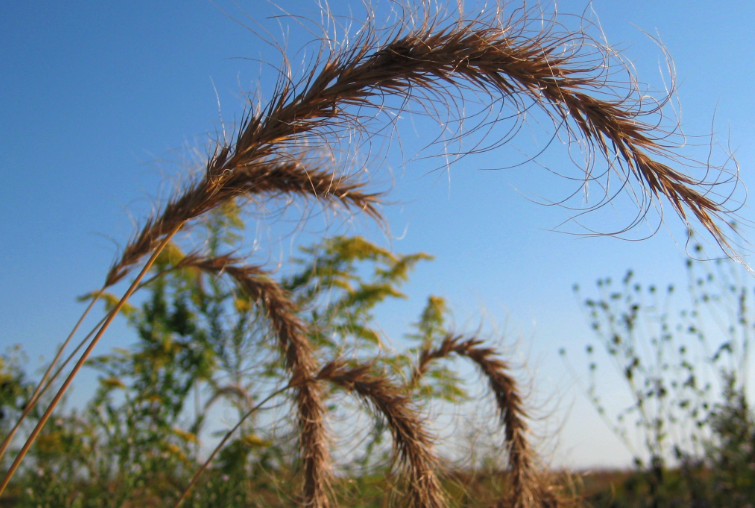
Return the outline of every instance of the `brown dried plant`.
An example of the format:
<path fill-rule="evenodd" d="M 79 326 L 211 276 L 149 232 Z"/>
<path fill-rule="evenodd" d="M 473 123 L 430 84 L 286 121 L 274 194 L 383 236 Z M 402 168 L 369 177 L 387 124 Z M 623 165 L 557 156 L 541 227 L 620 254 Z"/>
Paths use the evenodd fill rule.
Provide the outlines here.
<path fill-rule="evenodd" d="M 355 394 L 376 411 L 376 417 L 384 418 L 393 437 L 395 457 L 407 474 L 408 505 L 413 508 L 446 506 L 446 500 L 435 473 L 438 463 L 433 451 L 434 440 L 424 427 L 424 417 L 412 404 L 411 397 L 384 375 L 374 373 L 371 365 L 350 365 L 340 360 L 330 361 L 313 377 L 311 367 L 315 362 L 312 348 L 306 338 L 306 326 L 297 315 L 298 310 L 285 291 L 262 267 L 236 264 L 241 261 L 228 254 L 205 258 L 193 253 L 175 261 L 172 269 L 194 268 L 218 276 L 225 274 L 235 281 L 240 290 L 259 304 L 265 310 L 291 374 L 290 382 L 276 394 L 288 389 L 297 390 L 296 401 L 305 471 L 305 501 L 328 505 L 325 495 L 330 474 L 327 433 L 325 429 L 325 412 L 318 381 L 326 381 Z M 511 493 L 499 501 L 499 507 L 523 508 L 566 506 L 564 502 L 549 488 L 546 475 L 536 469 L 534 453 L 527 438 L 528 429 L 526 411 L 514 377 L 508 374 L 509 368 L 494 349 L 484 346 L 481 340 L 448 334 L 437 348 L 426 347 L 422 349 L 409 386 L 416 386 L 433 360 L 446 358 L 454 354 L 471 359 L 486 377 L 496 400 L 501 425 L 505 430 L 505 448 L 509 457 Z M 192 486 L 231 433 L 240 427 L 240 421 L 219 445 L 192 481 Z"/>
<path fill-rule="evenodd" d="M 539 506 L 549 506 L 547 502 L 557 502 L 554 496 L 548 489 L 536 466 L 535 456 L 528 439 L 527 413 L 515 379 L 509 372 L 511 367 L 500 358 L 494 349 L 484 346 L 480 339 L 448 334 L 437 348 L 432 348 L 429 344 L 422 349 L 410 381 L 410 386 L 417 386 L 423 376 L 427 373 L 430 363 L 435 360 L 449 357 L 453 354 L 470 359 L 487 379 L 491 391 L 495 397 L 500 423 L 505 432 L 504 447 L 508 455 L 512 492 L 500 502 L 500 507 L 527 508 Z"/>
<path fill-rule="evenodd" d="M 254 299 L 259 301 L 265 310 L 292 378 L 290 384 L 294 387 L 302 457 L 304 464 L 304 480 L 303 503 L 307 506 L 325 507 L 329 504 L 325 494 L 330 474 L 330 464 L 329 445 L 324 416 L 325 412 L 320 385 L 316 379 L 317 365 L 308 337 L 306 327 L 298 316 L 296 307 L 282 288 L 263 271 L 257 267 L 228 265 L 222 269 L 231 276 L 245 293 Z"/>
<path fill-rule="evenodd" d="M 492 103 L 506 97 L 521 105 L 528 98 L 555 118 L 559 126 L 616 165 L 615 170 L 628 169 L 627 179 L 634 178 L 650 201 L 665 197 L 685 222 L 689 212 L 726 248 L 730 243 L 720 224 L 728 224 L 723 199 L 716 201 L 715 189 L 725 182 L 698 180 L 656 159 L 678 159 L 663 141 L 671 135 L 643 118 L 662 117 L 662 107 L 670 97 L 649 101 L 631 86 L 620 95 L 621 85 L 607 80 L 605 67 L 613 51 L 583 32 L 557 32 L 555 24 L 530 34 L 528 19 L 489 17 L 485 18 L 450 20 L 423 11 L 415 25 L 404 24 L 384 32 L 367 23 L 350 44 L 341 46 L 323 45 L 321 54 L 298 84 L 293 83 L 292 69 L 286 67 L 268 106 L 251 109 L 243 119 L 234 143 L 218 143 L 201 178 L 188 184 L 182 193 L 172 198 L 157 217 L 149 219 L 110 270 L 105 283 L 109 286 L 123 278 L 175 224 L 193 219 L 235 197 L 289 194 L 309 195 L 318 200 L 337 201 L 379 218 L 375 194 L 362 194 L 360 185 L 327 170 L 315 169 L 301 160 L 300 150 L 326 145 L 330 136 L 345 136 L 353 127 L 369 130 L 367 110 L 387 111 L 387 97 L 433 103 L 456 90 L 471 89 L 488 95 Z M 707 167 L 712 174 L 725 168 Z M 585 180 L 590 179 L 590 167 L 585 168 Z"/>
<path fill-rule="evenodd" d="M 147 219 L 107 272 L 103 289 L 128 277 L 148 255 L 150 259 L 97 331 L 0 484 L 1 494 L 27 450 L 101 336 L 173 236 L 210 211 L 238 197 L 261 204 L 284 194 L 328 204 L 337 203 L 381 221 L 378 193 L 365 191 L 364 185 L 337 165 L 337 157 L 321 157 L 322 152 L 358 130 L 368 138 L 383 131 L 382 119 L 394 126 L 393 117 L 380 114 L 417 104 L 428 114 L 466 120 L 463 100 L 472 92 L 492 105 L 509 104 L 514 116 L 486 119 L 465 132 L 486 129 L 492 124 L 511 120 L 516 126 L 486 148 L 494 148 L 511 140 L 529 108 L 539 108 L 552 119 L 555 131 L 587 152 L 583 181 L 602 181 L 607 195 L 595 208 L 610 200 L 608 180 L 613 174 L 638 203 L 638 219 L 666 199 L 683 221 L 700 223 L 729 255 L 736 255 L 726 231 L 732 220 L 726 204 L 737 182 L 736 172 L 683 158 L 673 150 L 674 130 L 664 130 L 664 108 L 670 94 L 651 100 L 638 87 L 630 69 L 611 48 L 584 30 L 570 30 L 532 10 L 520 9 L 505 17 L 503 6 L 494 3 L 492 13 L 472 18 L 432 13 L 430 2 L 417 8 L 399 4 L 400 19 L 393 26 L 378 28 L 373 14 L 348 42 L 340 44 L 325 36 L 319 53 L 297 80 L 285 59 L 272 99 L 265 105 L 251 104 L 232 139 L 216 141 L 200 175 L 191 176 L 155 215 Z M 294 386 L 305 472 L 302 503 L 314 507 L 327 507 L 326 489 L 329 473 L 329 455 L 320 382 L 325 379 L 357 393 L 388 419 L 401 457 L 411 471 L 412 506 L 439 506 L 443 503 L 432 468 L 431 443 L 409 403 L 383 378 L 368 373 L 363 367 L 350 368 L 334 362 L 320 371 L 297 310 L 283 290 L 259 268 L 242 267 L 230 256 L 207 260 L 197 255 L 186 257 L 185 265 L 229 275 L 265 309 Z M 503 362 L 476 341 L 449 337 L 437 351 L 429 351 L 421 362 L 453 352 L 471 358 L 485 374 L 496 397 L 509 451 L 515 507 L 545 503 L 533 486 L 534 469 L 521 400 Z M 612 63 L 628 73 L 625 81 L 618 81 Z M 595 158 L 602 158 L 608 169 L 594 172 Z M 700 180 L 688 171 L 704 170 Z"/>
<path fill-rule="evenodd" d="M 132 241 L 126 246 L 117 262 L 109 269 L 105 287 L 110 287 L 125 277 L 143 256 L 151 252 L 168 231 L 177 224 L 197 218 L 231 200 L 241 197 L 256 199 L 266 195 L 270 198 L 286 194 L 309 196 L 316 200 L 324 202 L 339 202 L 347 207 L 354 207 L 377 219 L 382 218 L 376 208 L 378 195 L 361 192 L 362 185 L 329 171 L 310 168 L 300 161 L 267 161 L 265 157 L 243 156 L 250 149 L 240 141 L 232 146 L 217 147 L 209 161 L 204 175 L 201 179 L 189 183 L 183 193 L 170 199 L 160 215 L 149 219 Z"/>
<path fill-rule="evenodd" d="M 345 390 L 352 392 L 373 408 L 379 417 L 384 418 L 393 438 L 395 455 L 399 464 L 407 472 L 407 505 L 411 508 L 442 508 L 446 506 L 446 500 L 435 472 L 437 460 L 434 454 L 433 440 L 424 427 L 422 416 L 403 392 L 400 386 L 395 385 L 384 375 L 371 373 L 372 366 L 368 365 L 350 366 L 340 360 L 334 360 L 323 367 L 317 377 L 321 380 L 326 380 Z"/>
<path fill-rule="evenodd" d="M 173 265 L 173 269 L 193 268 L 218 276 L 226 274 L 234 280 L 241 291 L 262 307 L 274 333 L 287 368 L 291 374 L 289 385 L 294 390 L 304 470 L 304 482 L 303 503 L 309 506 L 328 506 L 328 500 L 325 494 L 329 482 L 330 468 L 329 442 L 326 429 L 321 389 L 316 378 L 317 366 L 312 347 L 309 342 L 305 323 L 298 317 L 298 310 L 284 289 L 261 267 L 248 265 L 239 265 L 240 260 L 229 254 L 211 257 L 205 257 L 192 253 L 180 259 Z"/>

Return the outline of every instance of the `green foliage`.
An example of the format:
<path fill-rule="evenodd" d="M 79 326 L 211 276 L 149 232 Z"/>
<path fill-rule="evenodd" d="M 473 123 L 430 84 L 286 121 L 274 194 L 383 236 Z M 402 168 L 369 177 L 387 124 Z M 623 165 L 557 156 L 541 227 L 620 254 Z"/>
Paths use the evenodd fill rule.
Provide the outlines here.
<path fill-rule="evenodd" d="M 283 287 L 290 291 L 298 307 L 302 309 L 311 309 L 304 317 L 312 334 L 312 342 L 331 358 L 333 353 L 360 355 L 365 358 L 374 358 L 376 348 L 383 348 L 379 330 L 375 327 L 373 311 L 376 305 L 390 298 L 407 298 L 399 290 L 399 286 L 407 280 L 409 271 L 420 261 L 433 259 L 428 254 L 397 255 L 379 247 L 360 237 L 333 237 L 313 246 L 301 249 L 308 258 L 295 260 L 301 268 L 298 273 L 283 281 Z M 343 348 L 348 344 L 352 346 L 347 352 Z"/>
<path fill-rule="evenodd" d="M 24 359 L 19 345 L 8 348 L 6 352 L 0 355 L 0 432 L 6 433 L 19 415 L 23 405 L 30 396 L 34 388 L 31 382 L 27 380 L 21 364 Z"/>
<path fill-rule="evenodd" d="M 199 464 L 203 442 L 218 434 L 219 414 L 235 413 L 237 419 L 286 382 L 288 374 L 282 367 L 265 311 L 223 274 L 213 275 L 183 263 L 187 256 L 179 245 L 171 244 L 159 257 L 146 284 L 142 303 L 128 308 L 124 315 L 137 336 L 135 344 L 91 359 L 86 364 L 101 374 L 96 394 L 83 410 L 64 412 L 45 427 L 31 453 L 30 465 L 11 485 L 18 506 L 44 506 L 119 507 L 161 498 L 163 504 L 177 497 Z M 430 347 L 445 335 L 446 302 L 431 295 L 413 333 L 407 336 L 413 346 L 398 351 L 375 323 L 374 310 L 387 299 L 406 298 L 400 288 L 418 262 L 433 259 L 425 253 L 398 255 L 358 237 L 333 237 L 303 249 L 294 274 L 279 281 L 305 321 L 316 355 L 324 360 L 339 357 L 370 362 L 426 401 L 435 398 L 459 402 L 464 396 L 459 379 L 440 363 L 435 363 L 419 386 L 408 385 L 420 349 Z M 186 506 L 247 506 L 252 498 L 263 504 L 284 505 L 280 483 L 297 475 L 296 445 L 291 425 L 272 422 L 255 413 L 221 451 L 204 481 L 188 501 Z M 235 206 L 224 206 L 198 227 L 204 238 L 208 256 L 218 256 L 238 242 L 245 226 Z M 386 424 L 378 417 L 367 441 L 357 446 L 355 459 L 344 467 L 375 487 L 364 492 L 376 494 L 378 482 L 355 472 L 373 467 L 380 478 L 390 449 Z M 30 391 L 18 364 L 3 356 L 0 371 L 3 380 L 2 407 L 17 410 Z M 328 404 L 343 414 L 365 410 L 331 395 Z M 110 310 L 117 301 L 107 293 L 99 299 Z M 42 487 L 34 483 L 40 475 L 47 480 Z"/>

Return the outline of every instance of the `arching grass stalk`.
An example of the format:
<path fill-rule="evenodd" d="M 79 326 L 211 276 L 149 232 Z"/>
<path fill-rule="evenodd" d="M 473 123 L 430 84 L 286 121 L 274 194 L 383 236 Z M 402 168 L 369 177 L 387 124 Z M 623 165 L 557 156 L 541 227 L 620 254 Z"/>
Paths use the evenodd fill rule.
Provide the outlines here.
<path fill-rule="evenodd" d="M 530 508 L 540 506 L 557 506 L 564 501 L 545 487 L 541 472 L 537 470 L 535 454 L 527 437 L 529 430 L 526 420 L 527 414 L 516 380 L 508 373 L 510 366 L 500 358 L 495 350 L 484 346 L 482 341 L 475 337 L 465 338 L 460 335 L 448 334 L 437 348 L 433 349 L 428 345 L 420 352 L 420 356 L 409 383 L 409 388 L 416 388 L 422 378 L 428 371 L 430 363 L 437 359 L 447 358 L 453 354 L 467 358 L 473 362 L 488 380 L 490 389 L 495 398 L 500 423 L 505 433 L 505 447 L 507 451 L 511 477 L 511 493 L 499 501 L 499 507 L 509 506 L 513 508 Z"/>
<path fill-rule="evenodd" d="M 151 256 L 139 274 L 117 304 L 109 314 L 96 335 L 56 394 L 49 406 L 26 441 L 0 485 L 0 496 L 5 489 L 35 440 L 81 368 L 104 333 L 137 288 L 141 281 L 164 248 L 186 222 L 182 221 L 176 225 L 165 237 L 161 243 L 156 247 Z"/>
<path fill-rule="evenodd" d="M 315 377 L 318 371 L 318 364 L 313 347 L 309 340 L 307 324 L 297 315 L 298 308 L 283 288 L 258 267 L 225 265 L 221 256 L 221 266 L 204 268 L 209 271 L 219 268 L 233 278 L 241 289 L 249 296 L 260 301 L 266 311 L 267 317 L 276 336 L 279 349 L 292 379 L 291 383 L 295 388 L 294 398 L 296 406 L 301 454 L 303 462 L 303 505 L 313 508 L 327 508 L 329 504 L 327 489 L 332 473 L 331 468 L 329 436 L 324 424 L 326 411 L 320 384 Z"/>
<path fill-rule="evenodd" d="M 336 360 L 325 365 L 317 376 L 319 380 L 327 381 L 354 394 L 375 412 L 376 416 L 384 418 L 393 438 L 394 460 L 402 469 L 407 482 L 407 494 L 406 507 L 411 508 L 445 508 L 448 504 L 445 495 L 435 472 L 438 461 L 434 449 L 435 438 L 426 430 L 425 420 L 402 390 L 384 375 L 371 373 L 372 365 L 362 364 L 351 367 L 342 361 Z"/>

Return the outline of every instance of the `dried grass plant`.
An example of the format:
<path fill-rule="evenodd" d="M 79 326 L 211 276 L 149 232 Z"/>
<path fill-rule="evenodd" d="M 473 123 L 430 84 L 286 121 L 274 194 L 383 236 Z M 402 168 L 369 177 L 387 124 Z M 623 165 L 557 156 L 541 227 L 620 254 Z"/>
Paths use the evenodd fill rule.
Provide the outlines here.
<path fill-rule="evenodd" d="M 384 418 L 393 438 L 395 457 L 407 474 L 407 506 L 414 508 L 442 508 L 446 506 L 446 500 L 435 472 L 437 460 L 434 454 L 433 440 L 424 425 L 424 419 L 400 388 L 383 375 L 371 373 L 369 365 L 350 366 L 336 359 L 324 366 L 316 378 L 326 380 L 356 395 L 375 410 L 379 417 Z"/>
<path fill-rule="evenodd" d="M 491 391 L 495 399 L 500 423 L 505 432 L 504 447 L 507 452 L 510 470 L 511 494 L 499 502 L 500 507 L 524 508 L 556 505 L 558 501 L 554 494 L 549 490 L 543 474 L 536 468 L 536 458 L 528 439 L 527 413 L 515 379 L 509 372 L 511 367 L 500 358 L 496 350 L 483 346 L 483 341 L 476 338 L 466 338 L 456 335 L 447 335 L 438 347 L 434 348 L 428 345 L 421 350 L 418 361 L 410 381 L 410 386 L 416 386 L 427 372 L 432 361 L 449 357 L 453 354 L 470 359 L 487 379 Z"/>
<path fill-rule="evenodd" d="M 586 155 L 582 181 L 597 181 L 606 191 L 605 198 L 586 212 L 610 202 L 609 179 L 618 178 L 620 191 L 634 197 L 638 206 L 637 224 L 651 208 L 667 201 L 688 226 L 701 225 L 728 254 L 737 255 L 729 236 L 733 210 L 726 207 L 737 183 L 736 170 L 685 159 L 674 150 L 675 130 L 664 129 L 664 108 L 672 94 L 650 99 L 617 53 L 587 30 L 569 30 L 536 10 L 516 9 L 507 16 L 503 5 L 492 4 L 489 13 L 476 17 L 454 16 L 430 3 L 413 6 L 393 3 L 399 19 L 384 28 L 377 25 L 375 12 L 347 41 L 336 41 L 324 34 L 319 53 L 299 75 L 285 59 L 271 100 L 265 104 L 251 102 L 233 138 L 215 141 L 201 174 L 190 177 L 155 215 L 146 219 L 106 274 L 104 286 L 96 295 L 142 269 L 96 331 L 13 463 L 0 486 L 2 492 L 48 418 L 105 331 L 175 235 L 218 206 L 241 197 L 253 206 L 283 195 L 362 212 L 381 222 L 380 196 L 337 165 L 338 157 L 324 157 L 320 154 L 358 132 L 368 139 L 394 126 L 393 114 L 415 107 L 449 125 L 446 115 L 460 126 L 452 138 L 471 132 L 483 133 L 498 122 L 509 126 L 503 137 L 493 130 L 494 141 L 459 154 L 500 147 L 515 136 L 529 109 L 538 108 L 552 120 L 555 134 L 580 147 Z M 301 504 L 314 508 L 326 507 L 331 465 L 321 383 L 327 381 L 354 393 L 388 421 L 399 463 L 407 474 L 410 507 L 443 507 L 445 500 L 434 472 L 436 466 L 431 435 L 423 428 L 423 417 L 397 387 L 365 366 L 348 366 L 335 360 L 320 369 L 309 345 L 307 329 L 285 291 L 262 268 L 245 266 L 230 255 L 208 259 L 194 253 L 177 264 L 229 276 L 264 309 L 291 378 L 288 386 L 293 389 L 304 468 Z M 415 376 L 421 376 L 430 360 L 456 354 L 471 359 L 485 375 L 495 396 L 509 456 L 512 492 L 502 504 L 518 507 L 551 506 L 556 502 L 544 491 L 527 438 L 526 410 L 505 362 L 476 340 L 448 336 L 439 348 L 423 351 Z M 470 94 L 500 108 L 505 103 L 514 113 L 465 125 L 464 99 Z M 28 408 L 41 399 L 39 389 Z M 606 168 L 594 170 L 599 159 Z M 699 180 L 692 172 L 703 169 Z"/>

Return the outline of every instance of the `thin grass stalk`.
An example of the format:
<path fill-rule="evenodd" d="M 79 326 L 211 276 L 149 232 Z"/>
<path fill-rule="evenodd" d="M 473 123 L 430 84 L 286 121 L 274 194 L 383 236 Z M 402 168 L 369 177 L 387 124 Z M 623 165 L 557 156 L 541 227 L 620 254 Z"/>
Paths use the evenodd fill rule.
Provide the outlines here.
<path fill-rule="evenodd" d="M 44 387 L 33 401 L 29 405 L 29 411 L 31 411 L 41 399 L 41 398 L 53 384 L 65 368 L 76 355 L 87 343 L 102 325 L 108 317 L 106 314 L 90 331 L 79 343 L 63 362 L 49 379 Z"/>
<path fill-rule="evenodd" d="M 29 400 L 25 405 L 22 413 L 18 420 L 0 445 L 0 461 L 1 461 L 18 429 L 19 429 L 24 420 L 31 412 L 36 405 L 38 399 L 43 394 L 50 383 L 45 384 L 52 371 L 62 355 L 64 351 L 93 307 L 99 297 L 99 293 L 97 293 L 80 317 L 54 358 L 46 370 L 43 376 Z M 56 376 L 49 380 L 52 382 Z"/>
<path fill-rule="evenodd" d="M 0 447 L 0 460 L 3 456 L 18 429 L 60 374 L 76 354 L 88 341 L 105 321 L 107 316 L 103 317 L 81 341 L 49 379 L 47 378 L 52 369 L 59 359 L 63 351 L 101 295 L 104 288 L 94 292 L 89 304 L 77 323 L 48 368 L 43 377 L 29 401 L 25 406 L 22 414 Z M 197 261 L 208 262 L 195 253 L 184 256 L 176 265 L 169 268 L 140 283 L 135 292 L 168 273 L 178 269 L 190 267 Z M 223 256 L 229 262 L 235 259 L 229 256 Z"/>
<path fill-rule="evenodd" d="M 505 444 L 508 454 L 512 492 L 500 501 L 499 507 L 524 508 L 532 508 L 558 502 L 555 496 L 548 491 L 535 465 L 535 455 L 527 438 L 529 430 L 526 421 L 527 415 L 515 378 L 507 373 L 510 369 L 509 365 L 500 359 L 494 349 L 487 347 L 482 347 L 483 341 L 475 338 L 467 338 L 448 334 L 437 348 L 433 349 L 428 346 L 421 351 L 417 365 L 414 370 L 410 382 L 410 387 L 416 387 L 424 374 L 428 371 L 430 363 L 434 360 L 448 357 L 453 354 L 467 358 L 474 362 L 487 379 L 495 398 L 501 425 L 505 431 Z"/>
<path fill-rule="evenodd" d="M 8 448 L 13 437 L 25 419 L 31 413 L 43 396 L 74 357 L 102 325 L 108 317 L 107 315 L 102 318 L 79 343 L 52 375 L 47 379 L 51 370 L 60 358 L 62 352 L 102 294 L 103 289 L 91 293 L 92 297 L 89 304 L 49 367 L 29 401 L 25 406 L 22 414 L 3 442 L 0 454 L 0 460 Z M 172 266 L 139 283 L 135 292 L 171 272 L 176 270 L 201 266 L 224 266 L 229 263 L 240 261 L 230 255 L 207 258 L 201 256 L 197 253 L 189 253 Z"/>
<path fill-rule="evenodd" d="M 20 417 L 0 446 L 0 461 L 8 449 L 13 438 L 23 422 L 33 410 L 41 398 L 47 391 L 74 356 L 88 341 L 108 317 L 103 317 L 81 341 L 49 379 L 50 373 L 59 360 L 70 341 L 104 291 L 105 287 L 91 293 L 90 303 L 84 311 L 47 369 L 32 395 L 27 403 Z M 191 267 L 197 262 L 208 262 L 207 258 L 201 258 L 196 252 L 186 255 L 173 266 L 156 274 L 138 285 L 135 292 L 161 277 L 174 270 Z M 232 262 L 237 260 L 228 255 L 223 257 L 224 262 Z M 211 258 L 211 262 L 218 263 L 219 259 Z"/>
<path fill-rule="evenodd" d="M 141 271 L 117 304 L 109 314 L 90 344 L 84 352 L 61 387 L 58 391 L 47 409 L 26 441 L 0 485 L 0 494 L 1 496 L 20 464 L 66 391 L 104 333 L 126 303 L 163 249 L 184 224 L 179 222 L 157 247 Z"/>
<path fill-rule="evenodd" d="M 435 472 L 437 460 L 434 454 L 433 440 L 424 427 L 422 417 L 399 388 L 383 375 L 370 374 L 370 365 L 360 365 L 351 367 L 340 361 L 333 361 L 323 367 L 317 377 L 355 394 L 385 420 L 393 437 L 394 449 L 394 458 L 406 472 L 408 476 L 407 486 L 408 490 L 407 501 L 408 508 L 442 508 L 446 506 L 446 499 Z"/>
<path fill-rule="evenodd" d="M 180 497 L 174 505 L 174 508 L 178 508 L 186 498 L 193 487 L 208 468 L 216 456 L 233 434 L 238 430 L 245 420 L 261 407 L 273 398 L 279 395 L 291 387 L 290 384 L 272 393 L 262 401 L 255 405 L 246 413 L 243 416 L 231 430 L 229 430 L 204 463 L 195 473 Z"/>

